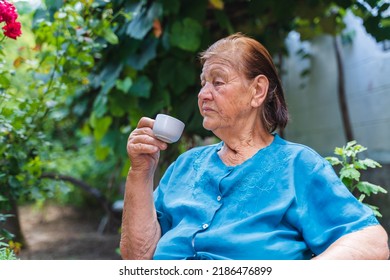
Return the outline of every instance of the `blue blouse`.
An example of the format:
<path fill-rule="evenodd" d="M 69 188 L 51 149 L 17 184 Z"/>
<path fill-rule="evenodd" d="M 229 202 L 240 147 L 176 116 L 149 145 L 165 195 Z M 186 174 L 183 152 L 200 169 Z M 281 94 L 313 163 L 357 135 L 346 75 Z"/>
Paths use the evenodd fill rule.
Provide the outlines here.
<path fill-rule="evenodd" d="M 191 149 L 183 154 L 168 168 L 154 194 L 157 213 L 162 232 L 162 236 L 155 251 L 154 259 L 262 259 L 275 260 L 310 259 L 313 254 L 318 255 L 337 239 L 344 235 L 378 223 L 370 208 L 366 207 L 356 199 L 341 182 L 330 164 L 313 150 L 305 146 L 286 141 L 276 134 L 273 141 L 269 146 L 260 150 L 251 158 L 238 166 L 226 166 L 217 154 L 224 143 Z"/>

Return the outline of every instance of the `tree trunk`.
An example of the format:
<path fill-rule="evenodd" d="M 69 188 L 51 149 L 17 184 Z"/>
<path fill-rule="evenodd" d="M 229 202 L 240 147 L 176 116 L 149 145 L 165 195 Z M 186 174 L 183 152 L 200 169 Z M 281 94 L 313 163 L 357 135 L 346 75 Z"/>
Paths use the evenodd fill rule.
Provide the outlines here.
<path fill-rule="evenodd" d="M 333 42 L 336 55 L 336 59 L 338 74 L 338 95 L 339 103 L 345 135 L 347 142 L 354 140 L 354 137 L 351 122 L 350 120 L 348 106 L 346 98 L 345 85 L 345 78 L 343 70 L 343 63 L 341 57 L 341 52 L 337 36 L 333 36 Z"/>

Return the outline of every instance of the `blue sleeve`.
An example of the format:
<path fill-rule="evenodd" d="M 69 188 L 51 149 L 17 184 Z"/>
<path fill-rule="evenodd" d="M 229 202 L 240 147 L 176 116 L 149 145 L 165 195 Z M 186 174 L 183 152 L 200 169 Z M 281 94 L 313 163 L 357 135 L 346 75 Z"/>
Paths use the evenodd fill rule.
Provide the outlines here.
<path fill-rule="evenodd" d="M 155 189 L 154 194 L 154 201 L 157 214 L 157 217 L 162 231 L 161 235 L 164 235 L 172 226 L 172 219 L 170 215 L 165 211 L 164 202 L 164 190 L 168 184 L 168 183 L 171 178 L 172 172 L 174 168 L 174 163 L 168 167 L 168 168 L 164 174 L 157 188 Z"/>
<path fill-rule="evenodd" d="M 299 178 L 300 184 L 296 184 L 296 201 L 297 199 L 299 217 L 298 222 L 305 241 L 312 251 L 317 255 L 324 251 L 335 241 L 342 236 L 362 229 L 369 226 L 379 224 L 372 210 L 357 200 L 340 180 L 330 164 L 326 160 L 321 158 L 316 164 L 312 165 L 312 170 L 307 170 L 294 177 L 304 176 Z"/>

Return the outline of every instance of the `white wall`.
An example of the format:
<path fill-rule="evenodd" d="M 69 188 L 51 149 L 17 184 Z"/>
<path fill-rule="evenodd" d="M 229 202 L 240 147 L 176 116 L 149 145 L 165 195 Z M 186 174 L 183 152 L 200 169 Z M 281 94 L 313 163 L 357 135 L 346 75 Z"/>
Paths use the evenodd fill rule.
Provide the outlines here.
<path fill-rule="evenodd" d="M 333 154 L 334 147 L 346 144 L 338 101 L 336 57 L 331 36 L 320 36 L 309 43 L 301 43 L 297 34 L 291 33 L 287 41 L 289 48 L 290 56 L 284 60 L 284 72 L 283 81 L 292 121 L 288 125 L 284 135 L 289 140 L 305 144 L 312 147 L 324 156 Z M 369 35 L 365 31 L 358 18 L 348 14 L 346 21 L 347 27 L 345 31 L 354 33 L 352 42 L 341 44 L 345 78 L 345 87 L 354 136 L 357 142 L 369 148 L 365 155 L 382 163 L 390 163 L 390 51 L 383 51 L 381 46 Z M 310 59 L 303 59 L 296 54 L 301 47 L 311 54 Z M 302 70 L 310 66 L 309 76 L 301 77 Z"/>

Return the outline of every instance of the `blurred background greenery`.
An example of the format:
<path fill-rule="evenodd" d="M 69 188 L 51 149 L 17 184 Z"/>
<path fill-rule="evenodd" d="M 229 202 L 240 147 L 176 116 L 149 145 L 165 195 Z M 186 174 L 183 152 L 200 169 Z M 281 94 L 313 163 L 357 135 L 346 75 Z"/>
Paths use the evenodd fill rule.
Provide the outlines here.
<path fill-rule="evenodd" d="M 196 105 L 200 70 L 197 54 L 216 40 L 234 32 L 241 32 L 256 38 L 266 46 L 273 55 L 282 74 L 284 57 L 288 56 L 286 39 L 292 31 L 298 33 L 302 42 L 311 40 L 325 34 L 337 38 L 345 28 L 344 16 L 350 11 L 361 20 L 365 30 L 379 42 L 390 40 L 390 22 L 385 12 L 389 9 L 389 1 L 321 0 L 274 1 L 270 0 L 202 0 L 198 1 L 180 0 L 133 1 L 129 0 L 89 0 L 77 1 L 48 0 L 44 1 L 11 1 L 17 6 L 23 34 L 17 40 L 7 39 L 0 43 L 0 237 L 28 244 L 20 227 L 17 206 L 32 202 L 42 207 L 49 201 L 54 203 L 99 208 L 108 215 L 113 215 L 113 203 L 123 197 L 123 184 L 130 164 L 126 154 L 126 139 L 142 115 L 154 118 L 157 113 L 164 112 L 177 117 L 186 123 L 185 133 L 181 141 L 162 154 L 161 165 L 157 177 L 178 154 L 208 139 L 211 135 L 202 129 L 200 116 Z M 348 120 L 342 129 L 348 129 Z"/>

